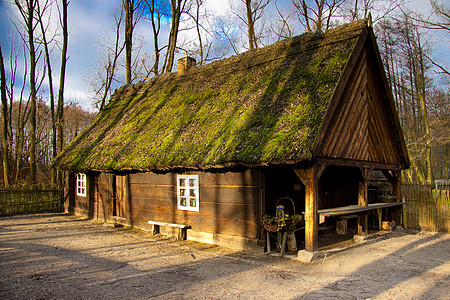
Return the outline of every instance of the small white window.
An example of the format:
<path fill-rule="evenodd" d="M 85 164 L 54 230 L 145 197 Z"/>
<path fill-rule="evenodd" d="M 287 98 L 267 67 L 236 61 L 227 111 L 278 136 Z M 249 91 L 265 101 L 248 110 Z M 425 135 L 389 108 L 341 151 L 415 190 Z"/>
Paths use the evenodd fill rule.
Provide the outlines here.
<path fill-rule="evenodd" d="M 86 197 L 86 175 L 84 174 L 79 173 L 78 175 L 77 173 L 76 186 L 76 195 L 79 196 Z"/>
<path fill-rule="evenodd" d="M 182 210 L 199 211 L 199 190 L 198 175 L 177 175 L 177 189 L 178 205 L 178 209 Z"/>

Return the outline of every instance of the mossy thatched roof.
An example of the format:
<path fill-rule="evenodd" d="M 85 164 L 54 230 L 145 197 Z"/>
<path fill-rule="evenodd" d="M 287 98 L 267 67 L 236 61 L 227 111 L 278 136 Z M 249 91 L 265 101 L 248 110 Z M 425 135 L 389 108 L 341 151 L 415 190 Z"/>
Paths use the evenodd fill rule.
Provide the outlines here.
<path fill-rule="evenodd" d="M 325 33 L 309 33 L 281 41 L 269 46 L 191 69 L 184 74 L 169 73 L 152 79 L 147 82 L 124 86 L 115 92 L 110 102 L 99 114 L 94 122 L 71 143 L 54 161 L 54 165 L 61 169 L 77 171 L 96 170 L 105 171 L 142 170 L 157 170 L 179 168 L 207 169 L 239 165 L 255 166 L 274 164 L 295 164 L 311 159 L 313 146 L 324 115 L 343 71 L 362 31 L 367 27 L 365 19 L 336 28 Z"/>

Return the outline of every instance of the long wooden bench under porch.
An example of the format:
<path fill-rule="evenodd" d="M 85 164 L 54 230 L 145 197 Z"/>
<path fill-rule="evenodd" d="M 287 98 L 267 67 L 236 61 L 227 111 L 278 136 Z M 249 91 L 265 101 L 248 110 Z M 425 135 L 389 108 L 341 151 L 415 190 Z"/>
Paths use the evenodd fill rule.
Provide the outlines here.
<path fill-rule="evenodd" d="M 191 229 L 191 225 L 176 224 L 172 223 L 158 222 L 149 220 L 148 223 L 149 224 L 153 225 L 153 234 L 157 234 L 160 233 L 160 226 L 163 226 L 170 227 L 178 229 L 177 239 L 180 240 L 186 240 L 187 238 L 187 229 Z"/>
<path fill-rule="evenodd" d="M 352 205 L 340 207 L 324 209 L 318 210 L 318 214 L 322 217 L 342 217 L 342 221 L 346 220 L 352 217 L 357 217 L 358 214 L 362 214 L 367 213 L 373 210 L 377 210 L 378 220 L 380 231 L 382 228 L 382 208 L 388 208 L 399 207 L 404 204 L 400 202 L 393 202 L 391 203 L 374 203 L 364 207 L 356 205 Z"/>

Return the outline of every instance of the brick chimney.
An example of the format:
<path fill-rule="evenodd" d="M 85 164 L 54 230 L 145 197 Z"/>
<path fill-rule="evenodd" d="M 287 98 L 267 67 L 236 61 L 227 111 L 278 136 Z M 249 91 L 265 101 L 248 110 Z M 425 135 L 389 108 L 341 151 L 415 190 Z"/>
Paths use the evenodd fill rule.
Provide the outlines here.
<path fill-rule="evenodd" d="M 182 74 L 186 72 L 189 68 L 193 67 L 196 65 L 196 61 L 194 58 L 188 56 L 178 59 L 177 64 L 177 72 L 178 74 Z"/>

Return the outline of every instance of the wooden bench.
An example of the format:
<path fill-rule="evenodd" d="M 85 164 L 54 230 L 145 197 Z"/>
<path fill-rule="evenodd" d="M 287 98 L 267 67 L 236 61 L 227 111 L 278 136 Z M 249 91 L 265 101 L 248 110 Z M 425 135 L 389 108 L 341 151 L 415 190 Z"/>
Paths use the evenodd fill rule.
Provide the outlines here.
<path fill-rule="evenodd" d="M 176 224 L 172 223 L 158 222 L 149 220 L 148 223 L 152 225 L 153 225 L 153 234 L 156 234 L 160 233 L 160 226 L 163 226 L 170 227 L 178 229 L 177 239 L 180 240 L 186 240 L 187 236 L 187 229 L 191 229 L 191 225 Z"/>
<path fill-rule="evenodd" d="M 351 205 L 342 207 L 331 208 L 318 210 L 319 216 L 328 217 L 338 217 L 342 218 L 348 216 L 354 217 L 355 216 L 367 214 L 371 211 L 376 211 L 378 215 L 379 229 L 382 230 L 382 210 L 385 208 L 399 208 L 404 204 L 401 202 L 392 202 L 390 203 L 373 203 L 366 206 Z"/>
<path fill-rule="evenodd" d="M 348 215 L 340 216 L 338 221 L 336 223 L 336 233 L 342 235 L 344 235 L 348 232 L 347 228 L 347 220 L 349 219 L 358 218 L 358 215 L 354 214 L 350 215 Z"/>

